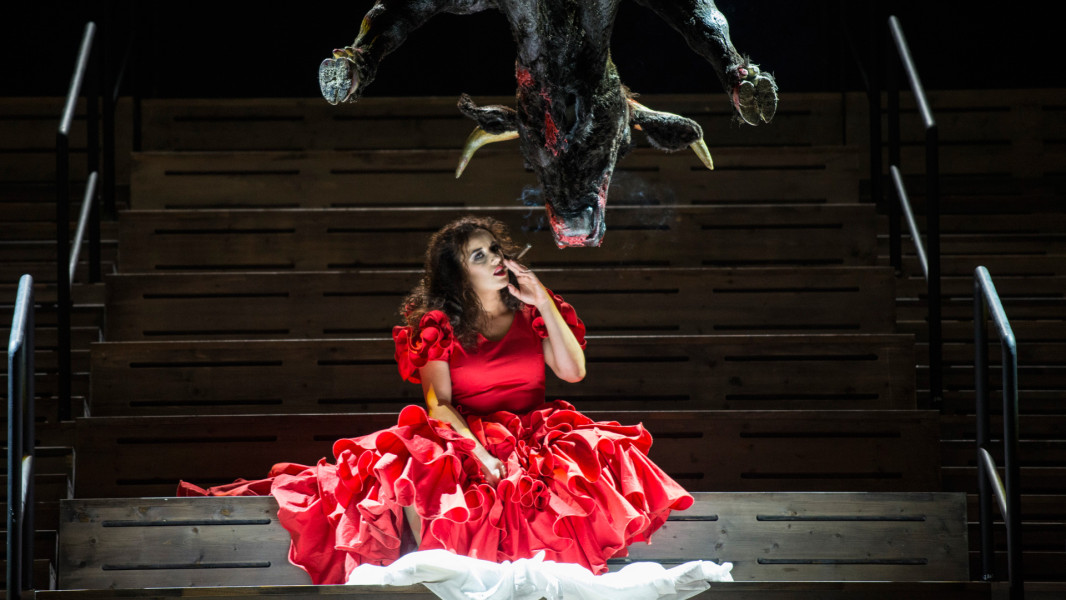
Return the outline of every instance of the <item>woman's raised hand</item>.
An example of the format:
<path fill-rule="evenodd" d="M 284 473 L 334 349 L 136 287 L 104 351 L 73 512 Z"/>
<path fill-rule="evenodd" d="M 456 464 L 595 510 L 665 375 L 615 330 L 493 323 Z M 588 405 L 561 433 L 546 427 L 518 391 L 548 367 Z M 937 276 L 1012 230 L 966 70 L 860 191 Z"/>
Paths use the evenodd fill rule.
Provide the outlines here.
<path fill-rule="evenodd" d="M 504 264 L 509 271 L 514 274 L 518 285 L 508 283 L 508 289 L 513 296 L 524 303 L 538 308 L 550 300 L 546 290 L 537 277 L 528 267 L 508 258 L 503 258 Z"/>

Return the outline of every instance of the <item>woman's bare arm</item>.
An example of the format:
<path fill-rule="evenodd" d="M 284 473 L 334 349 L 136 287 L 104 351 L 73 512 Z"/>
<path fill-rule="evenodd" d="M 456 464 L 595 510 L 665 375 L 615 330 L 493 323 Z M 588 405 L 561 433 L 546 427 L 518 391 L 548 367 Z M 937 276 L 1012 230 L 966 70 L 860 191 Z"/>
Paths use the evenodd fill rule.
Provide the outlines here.
<path fill-rule="evenodd" d="M 495 485 L 506 473 L 503 463 L 485 449 L 470 429 L 466 421 L 451 404 L 451 382 L 448 362 L 442 361 L 429 361 L 419 371 L 429 417 L 447 423 L 460 435 L 475 442 L 475 455 L 482 464 L 482 469 L 490 484 Z"/>
<path fill-rule="evenodd" d="M 544 321 L 548 336 L 543 342 L 545 362 L 559 378 L 569 382 L 580 382 L 585 376 L 585 356 L 580 344 L 562 316 L 548 292 L 531 270 L 516 262 L 505 258 L 505 264 L 518 280 L 518 287 L 509 284 L 510 293 L 520 300 L 537 308 Z"/>

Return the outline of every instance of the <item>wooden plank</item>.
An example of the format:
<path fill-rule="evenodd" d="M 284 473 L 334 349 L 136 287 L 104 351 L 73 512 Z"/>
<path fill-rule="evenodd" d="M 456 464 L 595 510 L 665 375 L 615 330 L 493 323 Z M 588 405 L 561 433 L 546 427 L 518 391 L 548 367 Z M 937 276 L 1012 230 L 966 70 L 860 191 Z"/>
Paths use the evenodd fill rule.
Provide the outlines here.
<path fill-rule="evenodd" d="M 976 266 L 985 266 L 994 276 L 1059 277 L 1066 275 L 1066 258 L 1062 255 L 1027 254 L 988 254 L 980 253 L 969 255 L 954 255 L 942 256 L 941 263 L 942 274 L 947 277 L 972 277 Z M 916 258 L 909 255 L 903 258 L 903 272 L 909 276 L 921 276 L 921 268 Z"/>
<path fill-rule="evenodd" d="M 56 240 L 55 221 L 54 214 L 50 221 L 26 221 L 4 222 L 4 242 L 44 240 L 52 241 Z M 113 243 L 117 238 L 117 223 L 111 221 L 101 222 L 101 237 L 102 243 Z M 77 231 L 77 220 L 73 220 L 69 226 L 71 242 Z M 79 215 L 80 206 L 71 206 L 71 212 L 75 215 Z M 87 245 L 88 239 L 88 232 L 85 238 Z"/>
<path fill-rule="evenodd" d="M 957 174 L 1000 175 L 1031 178 L 1063 173 L 1066 157 L 1062 150 L 1062 114 L 1064 102 L 1061 90 L 980 91 L 932 91 L 928 97 L 938 126 L 940 165 L 942 177 Z M 904 141 L 902 163 L 906 173 L 924 171 L 923 134 L 912 96 L 906 92 L 901 99 L 901 137 Z M 848 138 L 860 144 L 868 140 L 867 102 L 863 94 L 849 94 L 847 98 Z"/>
<path fill-rule="evenodd" d="M 1029 277 L 1022 275 L 1000 274 L 992 274 L 998 294 L 1004 301 L 1009 302 L 1015 298 L 1046 298 L 1051 299 L 1066 298 L 1066 277 L 1061 276 L 1039 277 Z M 974 279 L 972 273 L 967 276 L 943 277 L 941 281 L 942 297 L 946 299 L 964 301 L 973 297 Z M 927 292 L 927 285 L 924 278 L 914 277 L 896 279 L 896 292 L 899 299 L 924 297 Z"/>
<path fill-rule="evenodd" d="M 64 110 L 65 98 L 59 97 L 0 97 L 0 151 L 5 157 L 0 163 L 0 181 L 32 183 L 41 182 L 54 182 L 56 164 L 55 153 L 58 124 Z M 116 139 L 116 182 L 123 184 L 129 181 L 129 158 L 132 147 L 132 103 L 129 97 L 118 98 L 115 108 Z M 71 176 L 76 182 L 87 178 L 85 149 L 86 143 L 85 101 L 82 97 L 78 102 L 71 131 Z"/>
<path fill-rule="evenodd" d="M 532 262 L 543 282 L 576 306 L 590 334 L 624 334 L 831 333 L 888 333 L 895 328 L 891 270 L 878 267 L 813 267 L 801 269 L 759 268 L 742 269 L 542 268 Z M 398 307 L 421 274 L 417 271 L 341 271 L 332 272 L 233 273 L 108 275 L 105 280 L 108 289 L 106 339 L 116 341 L 196 339 L 350 337 L 387 334 L 399 322 Z"/>
<path fill-rule="evenodd" d="M 965 256 L 977 254 L 993 255 L 1042 256 L 1066 256 L 1066 234 L 1040 233 L 992 234 L 974 233 L 972 234 L 954 234 L 941 236 L 942 256 Z M 883 240 L 883 244 L 879 244 L 879 253 L 888 255 L 887 240 Z"/>
<path fill-rule="evenodd" d="M 307 574 L 287 561 L 289 535 L 276 521 L 277 506 L 272 497 L 257 498 L 149 498 L 136 501 L 112 500 L 63 502 L 61 506 L 60 553 L 59 560 L 60 586 L 66 588 L 157 587 L 161 585 L 189 587 L 223 585 L 241 581 L 257 585 L 310 583 Z"/>
<path fill-rule="evenodd" d="M 35 261 L 24 259 L 13 260 L 9 262 L 0 262 L 0 281 L 17 286 L 20 277 L 24 274 L 29 274 L 33 276 L 36 283 L 48 283 L 55 284 L 57 275 L 54 256 L 50 260 L 42 261 Z M 89 267 L 86 256 L 82 256 L 75 271 L 76 284 L 88 281 Z M 103 273 L 113 272 L 115 268 L 114 261 L 102 261 L 101 268 Z"/>
<path fill-rule="evenodd" d="M 354 104 L 333 107 L 319 99 L 145 99 L 143 108 L 145 150 L 322 150 L 368 148 L 461 148 L 474 124 L 456 110 L 457 97 L 388 98 L 367 97 Z M 772 127 L 736 127 L 731 106 L 719 95 L 641 95 L 641 102 L 657 110 L 680 113 L 699 122 L 710 147 L 725 145 L 786 145 L 837 144 L 842 139 L 841 98 L 839 94 L 794 94 L 779 108 Z M 514 96 L 474 98 L 480 104 L 514 105 Z M 647 145 L 642 134 L 635 133 L 633 143 Z"/>
<path fill-rule="evenodd" d="M 813 493 L 766 493 L 707 493 L 697 495 L 697 505 L 667 523 L 650 546 L 636 544 L 630 548 L 630 560 L 655 560 L 666 563 L 681 563 L 694 558 L 734 562 L 733 576 L 736 581 L 889 579 L 894 581 L 967 579 L 968 573 L 964 519 L 965 501 L 963 494 Z"/>
<path fill-rule="evenodd" d="M 656 438 L 651 458 L 688 489 L 753 491 L 794 490 L 926 491 L 938 489 L 938 420 L 932 411 L 588 411 L 590 418 L 631 423 L 641 422 Z M 334 440 L 373 432 L 395 424 L 395 412 L 321 415 L 254 415 L 178 417 L 93 417 L 77 419 L 75 448 L 79 459 L 74 493 L 80 497 L 124 497 L 172 494 L 179 478 L 211 485 L 264 475 L 275 461 L 311 464 L 327 454 Z"/>
<path fill-rule="evenodd" d="M 534 243 L 527 260 L 539 266 L 729 266 L 870 265 L 874 263 L 873 207 L 864 205 L 828 205 L 820 206 L 690 206 L 616 207 L 607 209 L 608 233 L 601 248 L 558 250 L 544 224 L 542 211 L 519 207 L 351 209 L 130 211 L 120 215 L 120 271 L 309 270 L 356 268 L 420 268 L 428 237 L 443 225 L 467 214 L 489 215 L 507 223 L 517 243 Z"/>
<path fill-rule="evenodd" d="M 1022 438 L 1039 439 L 1062 439 L 1062 431 L 1066 431 L 1066 415 L 1060 414 L 1044 414 L 1018 420 L 1019 434 Z M 976 428 L 974 416 L 970 415 L 943 415 L 941 421 L 943 435 L 942 439 L 963 439 L 974 440 L 976 436 Z M 990 420 L 993 434 L 998 437 L 998 432 L 1003 432 L 1001 417 L 993 415 Z"/>
<path fill-rule="evenodd" d="M 563 397 L 583 408 L 688 410 L 693 409 L 915 409 L 910 336 L 772 335 L 766 336 L 654 336 L 590 337 L 587 352 L 588 377 L 578 385 L 569 385 L 549 376 L 547 397 Z M 404 405 L 421 402 L 421 388 L 400 383 L 393 358 L 394 346 L 390 338 L 373 339 L 212 342 L 107 342 L 92 346 L 92 415 L 107 416 L 259 413 L 296 413 L 400 410 Z"/>
<path fill-rule="evenodd" d="M 274 207 L 336 208 L 365 206 L 493 206 L 512 201 L 522 205 L 538 183 L 532 171 L 526 168 L 517 146 L 480 150 L 460 180 L 454 177 L 460 150 L 411 150 L 328 152 L 162 152 L 135 154 L 131 193 L 134 209 Z M 617 164 L 609 194 L 609 205 L 740 203 L 848 203 L 857 201 L 858 153 L 837 147 L 812 148 L 723 148 L 715 150 L 715 171 L 709 173 L 692 153 L 665 154 L 652 149 L 637 149 Z"/>
<path fill-rule="evenodd" d="M 682 513 L 676 513 L 656 536 L 656 544 L 631 546 L 631 560 L 654 560 L 668 564 L 697 559 L 733 562 L 733 577 L 739 581 L 879 580 L 920 581 L 965 579 L 967 574 L 965 499 L 962 494 L 764 493 L 697 493 L 695 506 Z M 290 536 L 275 520 L 276 504 L 270 496 L 235 498 L 145 498 L 126 500 L 79 500 L 63 502 L 59 588 L 126 588 L 142 585 L 187 587 L 209 585 L 214 572 L 222 571 L 227 585 L 307 582 L 306 575 L 284 560 Z M 226 569 L 231 564 L 255 564 L 261 566 Z"/>
<path fill-rule="evenodd" d="M 1027 342 L 1054 342 L 1066 339 L 1066 320 L 1057 320 L 1026 321 L 1012 322 L 1012 328 L 1017 339 Z M 972 343 L 973 337 L 973 323 L 966 321 L 946 321 L 943 326 L 944 340 L 953 342 Z M 909 333 L 915 335 L 918 345 L 927 343 L 927 329 L 924 323 L 912 322 L 900 322 L 899 327 L 900 333 Z"/>
<path fill-rule="evenodd" d="M 40 261 L 54 264 L 57 252 L 55 238 L 46 239 L 0 240 L 0 260 L 7 261 Z M 114 262 L 117 252 L 117 239 L 101 239 L 101 261 Z M 87 243 L 83 248 L 79 260 L 84 256 L 86 261 L 89 251 Z"/>
<path fill-rule="evenodd" d="M 33 560 L 33 582 L 35 586 L 40 586 L 44 589 L 48 589 L 54 586 L 55 577 L 55 573 L 51 559 L 47 558 L 37 558 Z M 7 560 L 0 560 L 0 573 L 4 574 L 0 578 L 0 582 L 6 586 Z"/>
<path fill-rule="evenodd" d="M 1066 504 L 1062 503 L 1061 496 L 1050 494 L 1044 494 L 1022 493 L 1021 498 L 1022 517 L 1024 522 L 1039 521 L 1051 521 L 1066 522 Z M 967 517 L 969 522 L 974 523 L 979 522 L 979 497 L 975 494 L 968 494 L 967 499 Z"/>
<path fill-rule="evenodd" d="M 56 529 L 45 529 L 37 528 L 34 532 L 34 559 L 48 559 L 53 563 L 56 556 L 57 548 L 57 533 Z M 7 556 L 7 549 L 5 544 L 3 549 L 0 549 L 0 560 L 6 560 Z M 56 505 L 58 509 L 58 501 Z M 6 535 L 6 528 L 4 532 Z"/>
<path fill-rule="evenodd" d="M 1005 596 L 1005 584 L 981 582 L 786 582 L 738 582 L 714 583 L 713 588 L 694 597 L 703 600 L 722 598 L 729 600 L 774 600 L 784 597 L 801 600 L 849 600 L 855 598 L 870 600 L 894 600 L 901 598 L 920 600 L 986 600 Z M 39 590 L 34 594 L 41 600 L 114 600 L 121 598 L 144 600 L 172 600 L 176 597 L 196 598 L 206 600 L 220 598 L 254 598 L 262 596 L 287 600 L 310 600 L 335 596 L 365 600 L 436 600 L 436 596 L 423 586 L 384 587 L 372 586 L 314 586 L 284 585 L 278 586 L 187 588 L 151 588 L 104 590 Z M 1056 584 L 1040 582 L 1026 584 L 1027 597 L 1033 600 L 1056 600 L 1063 589 Z"/>
<path fill-rule="evenodd" d="M 1000 201 L 1008 204 L 998 212 L 991 214 L 941 214 L 940 227 L 943 245 L 954 239 L 956 235 L 979 234 L 987 235 L 992 239 L 1001 235 L 1007 236 L 1041 234 L 1061 234 L 1066 227 L 1066 214 L 1042 211 L 1037 212 L 1009 213 L 1011 209 L 1018 210 L 1010 205 L 1020 200 L 1016 197 L 999 197 Z M 927 231 L 925 215 L 916 215 L 916 222 L 920 231 Z M 887 230 L 888 216 L 878 216 L 879 226 L 882 230 Z"/>
<path fill-rule="evenodd" d="M 1066 496 L 1066 466 L 1020 467 L 1020 486 L 1025 492 Z M 943 485 L 945 490 L 977 493 L 977 471 L 975 467 L 944 466 L 942 470 Z M 1000 468 L 1000 477 L 1005 478 L 1004 469 Z"/>
<path fill-rule="evenodd" d="M 1053 440 L 1043 440 L 1023 439 L 1018 441 L 1019 447 L 1018 459 L 1021 466 L 1066 466 L 1066 440 L 1061 439 Z M 941 440 L 942 464 L 947 465 L 960 466 L 977 464 L 977 452 L 975 440 Z M 988 449 L 998 464 L 1004 464 L 1002 448 L 997 444 Z"/>
<path fill-rule="evenodd" d="M 1006 312 L 1011 322 L 1059 320 L 1066 312 L 1066 298 L 1010 298 L 1003 302 Z M 965 299 L 954 299 L 942 305 L 942 316 L 943 320 L 972 322 L 973 308 L 971 299 L 968 303 Z M 927 302 L 921 302 L 900 302 L 897 306 L 897 318 L 901 321 L 921 321 L 927 317 Z"/>

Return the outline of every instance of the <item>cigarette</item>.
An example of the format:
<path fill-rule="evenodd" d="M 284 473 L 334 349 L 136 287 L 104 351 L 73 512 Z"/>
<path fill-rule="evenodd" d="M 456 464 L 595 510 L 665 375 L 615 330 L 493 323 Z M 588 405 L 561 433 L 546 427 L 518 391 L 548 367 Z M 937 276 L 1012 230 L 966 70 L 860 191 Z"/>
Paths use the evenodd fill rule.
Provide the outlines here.
<path fill-rule="evenodd" d="M 531 243 L 527 243 L 520 253 L 516 256 L 515 260 L 519 260 L 531 249 L 532 245 Z"/>

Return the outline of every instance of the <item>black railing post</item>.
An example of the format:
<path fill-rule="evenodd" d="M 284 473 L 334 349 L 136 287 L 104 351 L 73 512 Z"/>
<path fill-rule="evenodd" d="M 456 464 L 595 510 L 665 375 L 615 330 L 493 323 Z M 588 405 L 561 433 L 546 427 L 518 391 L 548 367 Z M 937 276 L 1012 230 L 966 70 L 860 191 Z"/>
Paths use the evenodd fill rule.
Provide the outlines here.
<path fill-rule="evenodd" d="M 938 130 L 930 115 L 926 130 L 926 222 L 928 277 L 928 311 L 930 400 L 933 407 L 941 407 L 943 398 L 942 339 L 941 253 L 940 225 L 939 172 Z"/>
<path fill-rule="evenodd" d="M 977 473 L 978 478 L 981 570 L 980 578 L 984 581 L 993 581 L 995 577 L 994 535 L 993 528 L 993 504 L 991 483 L 982 468 L 982 457 L 979 449 L 988 447 L 990 440 L 990 429 L 988 407 L 988 355 L 987 310 L 984 300 L 982 284 L 980 278 L 975 276 L 973 298 L 975 360 L 974 364 L 975 372 L 976 415 Z"/>
<path fill-rule="evenodd" d="M 115 217 L 115 109 L 118 92 L 118 79 L 114 68 L 115 6 L 113 0 L 106 0 L 103 4 L 101 19 L 102 24 L 99 48 L 101 58 L 99 62 L 102 66 L 100 74 L 103 110 L 102 126 L 103 130 L 103 158 L 101 168 L 101 193 L 103 204 L 103 212 L 110 218 Z M 96 282 L 100 280 L 99 275 L 90 280 Z M 93 220 L 98 223 L 98 219 Z"/>
<path fill-rule="evenodd" d="M 1010 600 L 1024 599 L 1024 571 L 1022 549 L 1020 474 L 1017 449 L 1018 439 L 1017 343 L 998 294 L 986 267 L 978 266 L 974 273 L 975 386 L 977 405 L 977 451 L 980 503 L 982 578 L 987 581 L 995 578 L 993 535 L 991 530 L 993 522 L 990 493 L 994 491 L 1006 526 L 1009 593 Z M 1003 423 L 1003 437 L 1005 485 L 999 476 L 989 450 L 990 445 L 987 328 L 985 322 L 989 316 L 993 319 L 999 334 L 1002 351 Z"/>
<path fill-rule="evenodd" d="M 57 333 L 57 401 L 58 419 L 62 421 L 71 419 L 71 355 L 70 351 L 71 337 L 71 289 L 69 277 L 69 263 L 70 243 L 69 239 L 70 207 L 69 122 L 66 128 L 62 126 L 57 134 L 56 239 L 57 243 L 56 256 L 56 284 L 57 290 L 56 311 Z"/>
<path fill-rule="evenodd" d="M 898 66 L 896 56 L 890 52 L 879 57 L 879 63 L 883 65 L 886 94 L 887 113 L 886 117 L 888 134 L 888 164 L 900 167 L 901 159 Z M 898 274 L 902 272 L 901 229 L 901 204 L 897 193 L 893 192 L 889 197 L 886 207 L 889 225 L 889 246 L 890 264 Z M 879 20 L 876 39 L 890 45 L 892 32 L 887 28 L 882 28 L 883 20 Z M 914 243 L 920 243 L 919 239 Z"/>
<path fill-rule="evenodd" d="M 72 415 L 71 398 L 71 317 L 70 234 L 70 135 L 78 98 L 88 70 L 96 27 L 93 22 L 88 22 L 85 27 L 75 68 L 57 132 L 56 146 L 57 150 L 56 221 L 57 349 L 58 376 L 57 389 L 57 414 L 60 421 L 70 420 Z M 86 117 L 88 131 L 87 140 L 90 166 L 98 156 L 95 149 L 99 144 L 98 136 L 94 132 L 98 118 L 95 101 L 90 93 L 89 113 Z"/>
<path fill-rule="evenodd" d="M 941 408 L 943 392 L 940 258 L 938 133 L 936 124 L 899 21 L 894 15 L 888 18 L 890 42 L 894 44 L 898 58 L 908 80 L 926 135 L 926 179 L 927 183 L 926 214 L 927 223 L 926 236 L 927 259 L 924 269 L 927 282 L 930 404 L 936 408 Z M 888 78 L 890 169 L 898 169 L 901 158 L 899 122 L 899 91 L 896 63 L 894 59 L 888 69 Z M 890 213 L 892 263 L 897 269 L 901 266 L 899 211 L 894 208 Z M 901 197 L 902 189 L 900 184 L 895 195 L 902 207 L 905 199 Z M 920 246 L 922 241 L 916 230 L 912 229 L 915 245 Z"/>
<path fill-rule="evenodd" d="M 869 84 L 868 95 L 870 119 L 870 168 L 872 193 L 875 206 L 883 206 L 884 196 L 882 117 L 881 91 L 883 67 L 883 54 L 882 33 L 883 22 L 879 8 L 879 2 L 871 2 L 871 66 L 869 70 Z"/>
<path fill-rule="evenodd" d="M 1008 551 L 1007 555 L 1010 586 L 1010 595 L 1012 599 L 1020 598 L 1024 595 L 1023 586 L 1024 576 L 1022 560 L 1021 530 L 1020 471 L 1018 460 L 1018 413 L 1017 370 L 1017 350 L 1012 338 L 1010 345 L 1006 343 L 1002 344 L 1003 431 L 1005 482 L 1008 510 L 1008 514 L 1004 515 L 1006 526 Z"/>
<path fill-rule="evenodd" d="M 143 6 L 138 2 L 130 2 L 130 35 L 132 50 L 130 54 L 130 87 L 132 95 L 132 152 L 142 152 L 142 102 L 145 80 L 141 54 L 144 46 L 142 29 L 148 26 L 149 20 L 143 17 L 141 11 L 150 9 Z"/>
<path fill-rule="evenodd" d="M 11 600 L 21 600 L 23 590 L 33 589 L 34 497 L 33 459 L 35 442 L 34 385 L 34 339 L 35 325 L 34 314 L 33 277 L 25 275 L 20 279 L 8 347 L 8 437 L 7 534 L 6 597 Z"/>
<path fill-rule="evenodd" d="M 101 163 L 101 123 L 100 96 L 107 87 L 103 82 L 105 67 L 95 34 L 89 49 L 89 66 L 86 83 L 87 87 L 86 98 L 87 155 L 88 159 L 86 173 L 99 172 Z M 100 195 L 98 191 L 94 194 L 85 196 L 85 201 L 91 202 L 89 228 L 89 281 L 95 283 L 101 280 L 100 260 L 101 256 L 101 234 L 98 217 L 98 210 Z"/>

